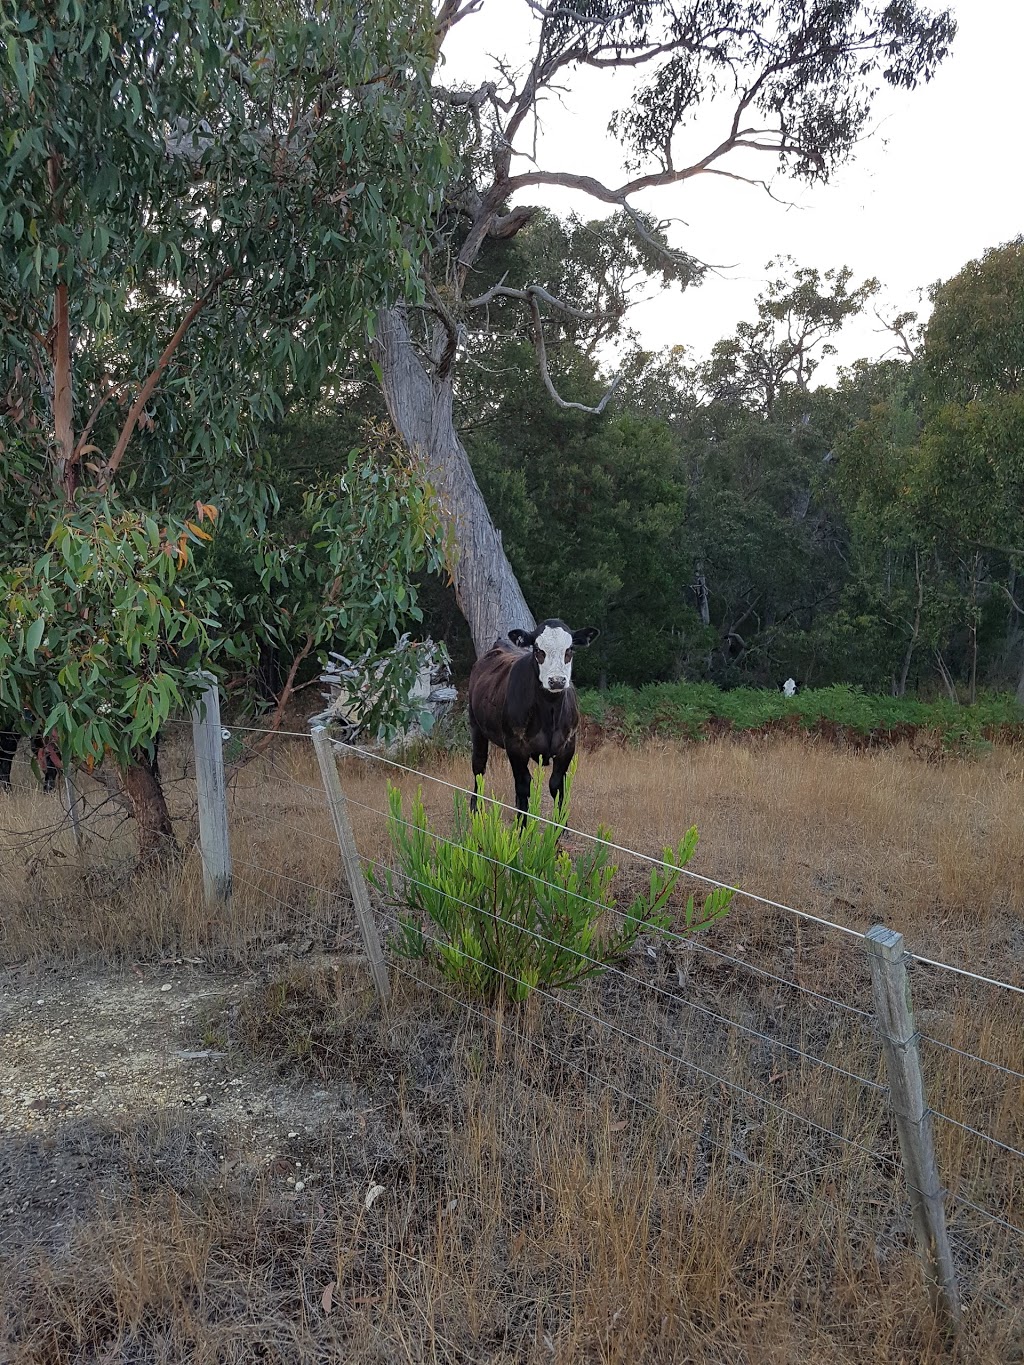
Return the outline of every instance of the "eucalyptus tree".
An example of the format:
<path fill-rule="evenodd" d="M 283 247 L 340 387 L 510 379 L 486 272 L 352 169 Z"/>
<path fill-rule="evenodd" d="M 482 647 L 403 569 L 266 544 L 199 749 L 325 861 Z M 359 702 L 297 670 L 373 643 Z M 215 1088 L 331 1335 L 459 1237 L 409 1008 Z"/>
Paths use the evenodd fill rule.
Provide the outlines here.
<path fill-rule="evenodd" d="M 925 658 L 953 697 L 960 685 L 972 699 L 983 674 L 1001 685 L 1012 679 L 1024 703 L 1024 592 L 1024 542 L 1019 531 L 1024 485 L 1024 245 L 1019 238 L 988 251 L 930 290 L 933 307 L 912 360 L 889 360 L 849 377 L 848 388 L 860 392 L 863 412 L 839 445 L 838 480 L 851 520 L 854 561 L 863 597 L 861 615 L 874 620 L 893 651 L 893 687 L 899 693 L 906 687 L 912 663 Z"/>
<path fill-rule="evenodd" d="M 531 342 L 541 380 L 554 404 L 569 405 L 552 380 L 547 351 L 566 326 L 608 334 L 626 307 L 628 276 L 611 274 L 596 297 L 559 293 L 547 277 L 508 281 L 487 266 L 489 251 L 519 234 L 537 213 L 524 196 L 553 187 L 568 189 L 615 212 L 613 233 L 635 253 L 655 257 L 665 276 L 690 284 L 702 269 L 686 252 L 670 248 L 663 233 L 636 206 L 645 191 L 695 185 L 702 177 L 749 175 L 751 156 L 798 179 L 824 182 L 851 153 L 869 120 L 881 85 L 909 88 L 932 77 L 956 30 L 948 11 L 932 12 L 909 0 L 883 4 L 868 0 L 775 0 L 520 0 L 435 0 L 433 109 L 439 131 L 459 149 L 459 166 L 423 267 L 426 302 L 414 311 L 401 304 L 380 311 L 375 348 L 391 418 L 441 496 L 458 549 L 456 589 L 478 651 L 509 625 L 529 625 L 533 619 L 471 470 L 452 412 L 458 359 L 486 323 L 518 329 Z M 608 130 L 629 169 L 618 182 L 536 160 L 536 133 L 543 105 L 582 72 L 632 71 L 638 82 L 628 105 L 613 115 Z M 441 63 L 446 39 L 480 12 L 501 15 L 508 43 L 526 54 L 492 61 L 475 82 L 447 84 Z M 698 115 L 710 107 L 718 125 L 699 154 L 683 147 Z M 607 396 L 585 405 L 600 410 Z"/>
<path fill-rule="evenodd" d="M 227 521 L 252 541 L 275 503 L 258 432 L 297 395 L 318 392 L 327 367 L 379 307 L 424 294 L 416 265 L 445 180 L 447 156 L 431 119 L 427 81 L 433 55 L 429 7 L 393 0 L 358 7 L 336 0 L 317 6 L 248 6 L 237 0 L 14 0 L 0 10 L 0 387 L 0 708 L 17 714 L 26 705 L 44 727 L 56 727 L 66 755 L 89 764 L 114 755 L 139 816 L 145 849 L 166 847 L 170 831 L 162 795 L 140 761 L 172 708 L 188 696 L 191 668 L 211 657 L 222 632 L 214 610 L 220 589 L 201 574 L 196 554 Z"/>

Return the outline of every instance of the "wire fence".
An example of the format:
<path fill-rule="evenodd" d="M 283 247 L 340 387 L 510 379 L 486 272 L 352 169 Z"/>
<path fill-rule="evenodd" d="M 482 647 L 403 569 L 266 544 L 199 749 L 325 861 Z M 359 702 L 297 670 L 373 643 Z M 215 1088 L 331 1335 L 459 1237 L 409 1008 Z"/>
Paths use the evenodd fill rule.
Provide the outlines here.
<path fill-rule="evenodd" d="M 893 1179 L 901 1168 L 886 1102 L 888 1090 L 869 996 L 861 930 L 689 868 L 677 869 L 649 852 L 540 816 L 569 840 L 602 844 L 628 862 L 675 872 L 709 890 L 719 888 L 795 924 L 812 925 L 826 936 L 842 965 L 843 992 L 813 978 L 814 964 L 794 956 L 790 975 L 766 952 L 758 963 L 743 957 L 727 939 L 709 942 L 670 928 L 639 948 L 626 963 L 607 962 L 570 944 L 567 951 L 601 979 L 586 992 L 535 990 L 546 1005 L 697 1086 L 842 1148 Z M 915 1039 L 935 1052 L 928 1078 L 954 1235 L 977 1255 L 995 1227 L 1013 1244 L 1017 1273 L 1024 1273 L 1024 1227 L 1014 1217 L 1024 1178 L 1024 1071 L 925 1031 Z M 258 806 L 256 777 L 228 782 L 227 803 L 234 830 L 234 893 L 273 907 L 277 924 L 299 933 L 314 929 L 327 942 L 354 941 L 347 911 L 348 891 L 336 868 L 337 848 L 322 784 L 302 781 L 282 758 L 283 746 L 311 742 L 307 732 L 280 731 L 258 762 L 275 784 L 273 798 Z M 115 841 L 127 816 L 114 794 L 95 780 L 72 775 L 71 795 L 82 803 L 80 819 L 89 839 Z M 496 1027 L 496 1012 L 466 998 L 426 965 L 392 954 L 388 965 L 411 989 L 430 992 L 467 1017 Z M 337 753 L 365 766 L 400 774 L 449 793 L 470 794 L 465 786 L 362 746 L 334 740 Z M 1014 1005 L 1024 989 L 1012 981 L 910 951 L 907 959 L 948 982 L 983 986 Z M 383 875 L 393 868 L 384 851 L 395 816 L 349 789 L 345 798 L 373 831 L 373 852 L 362 850 L 364 864 Z M 29 828 L 0 823 L 0 834 L 29 845 L 69 835 L 72 812 L 61 805 L 41 818 L 33 800 Z M 195 771 L 186 746 L 169 762 L 163 779 L 181 820 L 193 820 L 196 808 Z M 589 1072 L 536 1038 L 530 1045 L 642 1111 L 658 1113 L 659 1107 L 618 1078 Z M 259 857 L 259 810 L 288 842 L 288 859 Z M 733 1159 L 757 1167 L 760 1162 L 729 1137 L 708 1135 L 707 1140 Z M 500 923 L 550 947 L 566 948 L 538 929 L 499 917 Z M 479 854 L 497 870 L 538 883 L 545 879 L 510 862 Z M 622 908 L 573 893 L 579 903 L 623 922 L 629 916 Z M 464 952 L 472 964 L 514 981 L 503 967 Z M 447 941 L 427 925 L 420 930 L 433 948 L 443 949 Z M 35 796 L 39 786 L 17 781 L 17 797 Z M 667 951 L 684 955 L 672 980 Z M 483 799 L 511 815 L 516 808 L 490 795 Z M 233 726 L 233 732 L 263 737 L 260 727 Z M 715 972 L 713 985 L 701 983 L 701 964 Z M 431 833 L 438 845 L 451 847 L 457 842 L 442 833 Z M 708 1065 L 708 1049 L 715 1049 L 720 1065 Z"/>

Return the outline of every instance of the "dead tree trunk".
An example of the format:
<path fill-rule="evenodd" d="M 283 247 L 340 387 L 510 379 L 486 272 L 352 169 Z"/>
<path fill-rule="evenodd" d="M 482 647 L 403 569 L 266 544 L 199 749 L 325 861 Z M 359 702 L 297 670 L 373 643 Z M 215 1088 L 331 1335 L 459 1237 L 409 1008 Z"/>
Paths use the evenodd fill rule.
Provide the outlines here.
<path fill-rule="evenodd" d="M 503 548 L 501 534 L 494 525 L 465 450 L 455 430 L 453 418 L 453 381 L 450 373 L 441 378 L 430 374 L 415 349 L 404 309 L 395 306 L 380 313 L 375 348 L 382 375 L 382 387 L 393 424 L 422 471 L 424 480 L 438 493 L 442 516 L 457 551 L 452 569 L 457 600 L 469 626 L 478 656 L 513 627 L 532 629 L 536 623 Z"/>

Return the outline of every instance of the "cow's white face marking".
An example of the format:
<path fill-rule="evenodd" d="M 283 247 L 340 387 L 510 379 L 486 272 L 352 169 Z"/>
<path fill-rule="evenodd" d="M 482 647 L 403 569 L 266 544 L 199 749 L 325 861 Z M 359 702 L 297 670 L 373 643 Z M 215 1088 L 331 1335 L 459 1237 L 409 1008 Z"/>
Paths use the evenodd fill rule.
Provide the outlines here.
<path fill-rule="evenodd" d="M 797 686 L 794 680 L 791 678 L 784 683 L 782 691 L 787 698 L 791 698 L 796 694 Z"/>
<path fill-rule="evenodd" d="M 557 693 L 566 689 L 571 680 L 573 642 L 571 632 L 561 627 L 546 626 L 537 636 L 534 643 L 534 657 L 538 664 L 541 686 L 547 691 Z"/>

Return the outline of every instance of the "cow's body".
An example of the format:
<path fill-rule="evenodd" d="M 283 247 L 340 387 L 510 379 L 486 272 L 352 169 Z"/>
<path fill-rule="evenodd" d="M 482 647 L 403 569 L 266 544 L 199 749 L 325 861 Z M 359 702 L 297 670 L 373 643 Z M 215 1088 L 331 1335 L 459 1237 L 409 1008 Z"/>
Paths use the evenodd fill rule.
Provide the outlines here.
<path fill-rule="evenodd" d="M 33 755 L 42 774 L 44 792 L 50 793 L 54 790 L 62 764 L 58 747 L 52 734 L 48 737 L 37 732 L 30 736 Z M 0 730 L 0 790 L 11 792 L 11 772 L 19 741 L 26 737 L 22 731 Z M 160 780 L 158 754 L 160 737 L 159 733 L 154 737 L 152 757 L 140 750 L 139 763 L 148 768 L 156 780 Z"/>
<path fill-rule="evenodd" d="M 561 802 L 566 774 L 575 752 L 579 712 L 571 677 L 572 648 L 589 645 L 598 632 L 593 628 L 572 632 L 559 620 L 548 620 L 532 634 L 514 630 L 478 660 L 471 671 L 469 686 L 469 719 L 472 738 L 472 769 L 475 780 L 485 773 L 491 743 L 505 750 L 513 773 L 518 811 L 527 812 L 530 788 L 529 761 L 553 765 L 549 788 L 556 804 Z"/>
<path fill-rule="evenodd" d="M 44 792 L 50 792 L 54 789 L 60 767 L 59 754 L 53 741 L 47 739 L 39 732 L 30 737 L 33 754 L 42 774 Z M 24 735 L 16 730 L 1 730 L 0 735 L 0 790 L 11 791 L 11 772 L 19 741 Z"/>

